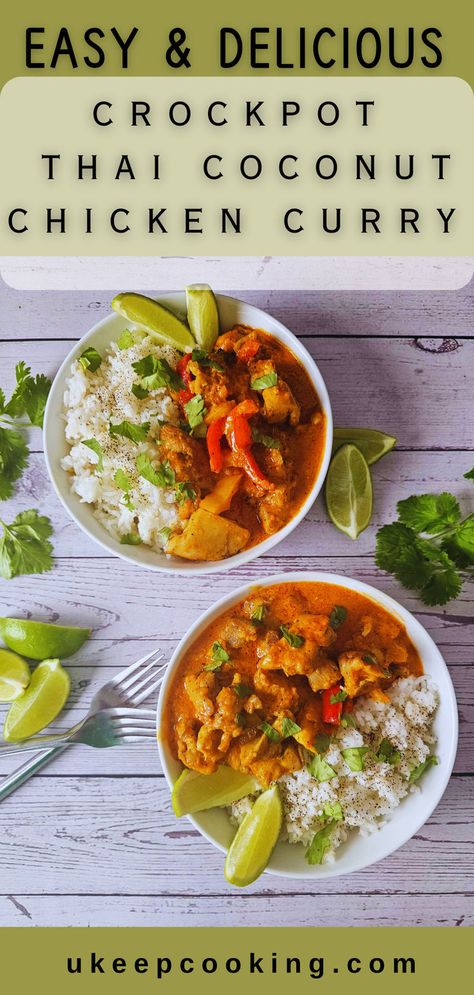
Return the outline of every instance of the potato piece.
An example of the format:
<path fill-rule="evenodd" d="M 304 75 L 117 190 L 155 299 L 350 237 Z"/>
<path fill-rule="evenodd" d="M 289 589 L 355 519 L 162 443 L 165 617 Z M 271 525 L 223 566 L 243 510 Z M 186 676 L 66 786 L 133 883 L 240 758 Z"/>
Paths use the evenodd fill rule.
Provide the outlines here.
<path fill-rule="evenodd" d="M 235 523 L 203 509 L 199 508 L 190 517 L 183 533 L 171 536 L 166 548 L 166 552 L 190 560 L 199 560 L 216 561 L 235 554 L 245 546 L 250 537 L 250 532 Z"/>
<path fill-rule="evenodd" d="M 224 511 L 229 510 L 233 498 L 239 488 L 243 474 L 241 473 L 234 473 L 220 477 L 212 492 L 200 501 L 200 508 L 217 515 Z"/>

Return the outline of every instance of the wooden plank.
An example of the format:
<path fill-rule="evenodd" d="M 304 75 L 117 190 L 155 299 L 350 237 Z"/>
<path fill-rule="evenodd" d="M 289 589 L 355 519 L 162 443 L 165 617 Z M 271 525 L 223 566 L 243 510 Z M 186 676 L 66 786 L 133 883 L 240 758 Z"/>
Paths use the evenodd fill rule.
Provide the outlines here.
<path fill-rule="evenodd" d="M 168 790 L 162 779 L 127 779 L 125 793 L 123 778 L 65 778 L 58 794 L 57 782 L 40 776 L 31 782 L 27 797 L 18 791 L 4 800 L 0 808 L 0 830 L 3 847 L 9 858 L 2 861 L 1 895 L 31 892 L 35 894 L 205 895 L 236 895 L 222 875 L 223 857 L 185 821 L 177 824 L 170 807 Z M 262 876 L 244 894 L 358 894 L 383 890 L 388 893 L 430 894 L 464 892 L 473 868 L 472 820 L 474 816 L 474 778 L 453 777 L 436 812 L 413 839 L 382 863 L 353 874 L 318 882 Z M 292 900 L 286 909 L 291 923 Z"/>
<path fill-rule="evenodd" d="M 353 336 L 363 335 L 448 337 L 473 333 L 472 301 L 474 286 L 472 282 L 459 290 L 428 291 L 297 291 L 221 291 L 242 299 L 272 314 L 298 335 Z M 27 291 L 17 291 L 2 285 L 0 305 L 1 329 L 0 337 L 5 339 L 42 338 L 66 339 L 79 337 L 110 312 L 110 302 L 117 291 L 68 292 L 42 293 Z"/>
<path fill-rule="evenodd" d="M 305 343 L 317 362 L 325 379 L 332 400 L 335 423 L 339 425 L 363 424 L 381 428 L 397 436 L 399 445 L 404 448 L 441 449 L 474 449 L 474 422 L 471 416 L 473 394 L 471 370 L 474 366 L 474 340 L 453 340 L 449 348 L 425 339 L 352 339 L 310 338 Z M 41 342 L 14 341 L 2 343 L 0 362 L 0 380 L 7 391 L 12 384 L 15 362 L 26 356 L 34 371 L 53 375 L 71 347 L 71 342 L 45 340 Z"/>
<path fill-rule="evenodd" d="M 292 894 L 290 900 L 286 894 L 242 895 L 197 897 L 184 895 L 148 896 L 42 895 L 20 894 L 16 891 L 13 895 L 0 897 L 0 926 L 30 927 L 37 926 L 157 927 L 161 926 L 190 927 L 214 926 L 279 927 L 283 923 L 294 926 L 359 926 L 363 927 L 394 926 L 473 926 L 474 922 L 472 903 L 463 896 L 440 894 L 399 895 L 379 893 L 360 895 L 338 894 L 317 896 Z"/>
<path fill-rule="evenodd" d="M 459 495 L 468 511 L 472 487 L 463 477 L 463 473 L 474 463 L 474 454 L 462 452 L 420 453 L 394 451 L 373 467 L 374 509 L 372 524 L 354 543 L 333 527 L 328 517 L 322 495 L 317 501 L 304 520 L 285 542 L 278 546 L 278 555 L 304 555 L 311 549 L 320 556 L 373 555 L 376 531 L 384 523 L 396 519 L 396 502 L 414 493 L 449 491 Z M 2 503 L 2 516 L 6 522 L 20 511 L 33 507 L 40 507 L 42 512 L 50 517 L 54 526 L 54 547 L 56 557 L 79 555 L 83 557 L 104 557 L 104 550 L 82 533 L 68 515 L 52 489 L 43 458 L 39 453 L 32 453 L 29 465 L 10 500 Z"/>

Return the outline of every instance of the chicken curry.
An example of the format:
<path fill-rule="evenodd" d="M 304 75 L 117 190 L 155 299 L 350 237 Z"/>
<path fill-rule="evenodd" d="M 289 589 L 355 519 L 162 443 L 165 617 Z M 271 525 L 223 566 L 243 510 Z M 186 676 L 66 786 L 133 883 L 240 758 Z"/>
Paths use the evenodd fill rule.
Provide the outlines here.
<path fill-rule="evenodd" d="M 401 622 L 367 596 L 332 584 L 302 582 L 256 588 L 249 597 L 212 622 L 186 653 L 177 672 L 167 703 L 167 738 L 174 754 L 187 768 L 210 775 L 221 763 L 256 777 L 263 787 L 305 765 L 305 751 L 324 752 L 318 745 L 336 726 L 349 724 L 354 702 L 361 695 L 387 702 L 386 690 L 399 678 L 423 673 L 422 663 Z"/>
<path fill-rule="evenodd" d="M 318 396 L 304 367 L 291 351 L 272 336 L 260 330 L 238 325 L 220 336 L 209 354 L 196 349 L 182 357 L 177 366 L 177 382 L 169 387 L 180 407 L 182 418 L 180 426 L 164 425 L 160 434 L 159 457 L 178 485 L 180 526 L 167 538 L 166 553 L 191 560 L 219 560 L 260 542 L 280 529 L 292 519 L 311 491 L 322 461 L 326 428 Z"/>

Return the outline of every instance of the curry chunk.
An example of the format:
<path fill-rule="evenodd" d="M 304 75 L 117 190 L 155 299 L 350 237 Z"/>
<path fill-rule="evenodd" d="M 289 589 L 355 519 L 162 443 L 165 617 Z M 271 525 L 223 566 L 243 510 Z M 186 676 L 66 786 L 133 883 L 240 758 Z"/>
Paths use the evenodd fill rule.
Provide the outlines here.
<path fill-rule="evenodd" d="M 259 665 L 265 670 L 282 670 L 287 676 L 298 675 L 309 675 L 313 673 L 317 666 L 319 650 L 328 646 L 335 640 L 335 634 L 329 623 L 329 616 L 306 613 L 296 618 L 287 628 L 288 638 L 283 635 L 269 650 Z"/>
<path fill-rule="evenodd" d="M 355 697 L 368 692 L 374 688 L 383 686 L 390 681 L 390 674 L 378 663 L 374 663 L 367 658 L 373 654 L 364 654 L 357 650 L 342 653 L 338 659 L 339 666 L 344 682 L 344 687 L 349 697 Z"/>
<path fill-rule="evenodd" d="M 308 680 L 312 691 L 316 693 L 331 687 L 340 681 L 341 673 L 336 663 L 328 659 L 325 659 L 318 663 L 317 667 L 312 673 L 308 675 Z"/>
<path fill-rule="evenodd" d="M 240 649 L 247 643 L 255 642 L 257 638 L 257 634 L 255 626 L 249 621 L 242 617 L 233 617 L 228 620 L 222 630 L 222 636 L 225 642 L 233 649 Z"/>
<path fill-rule="evenodd" d="M 202 509 L 198 508 L 190 517 L 182 533 L 171 536 L 166 547 L 166 553 L 177 555 L 189 560 L 201 560 L 216 561 L 238 553 L 247 543 L 250 537 L 249 531 L 230 520 Z"/>
<path fill-rule="evenodd" d="M 168 461 L 174 472 L 178 481 L 192 481 L 194 489 L 212 490 L 214 481 L 206 455 L 198 440 L 189 435 L 176 426 L 170 425 L 164 425 L 161 429 L 159 444 L 160 460 Z"/>
<path fill-rule="evenodd" d="M 288 420 L 291 426 L 296 426 L 300 422 L 301 410 L 300 406 L 295 399 L 291 390 L 287 383 L 279 377 L 277 385 L 265 389 L 262 394 L 264 405 L 263 416 L 271 424 L 278 423 L 282 423 Z"/>

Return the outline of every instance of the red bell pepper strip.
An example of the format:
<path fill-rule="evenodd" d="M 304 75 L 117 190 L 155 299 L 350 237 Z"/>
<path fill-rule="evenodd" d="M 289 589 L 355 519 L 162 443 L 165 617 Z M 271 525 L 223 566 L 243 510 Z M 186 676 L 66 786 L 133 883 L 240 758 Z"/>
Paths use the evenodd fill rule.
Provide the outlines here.
<path fill-rule="evenodd" d="M 238 452 L 238 464 L 245 472 L 255 485 L 266 490 L 274 490 L 275 485 L 265 477 L 252 454 L 250 449 L 245 449 Z"/>
<path fill-rule="evenodd" d="M 241 415 L 231 416 L 227 416 L 225 428 L 225 432 L 228 443 L 233 452 L 238 452 L 250 448 L 252 441 L 252 435 L 248 420 L 245 416 Z"/>
<path fill-rule="evenodd" d="M 237 351 L 237 356 L 240 361 L 247 363 L 252 359 L 253 359 L 260 348 L 260 343 L 259 341 L 248 336 Z"/>
<path fill-rule="evenodd" d="M 323 691 L 322 702 L 322 719 L 325 724 L 339 724 L 342 716 L 344 702 L 340 701 L 334 702 L 330 699 L 334 697 L 343 689 L 341 684 L 337 684 L 330 688 Z"/>
<path fill-rule="evenodd" d="M 226 417 L 218 418 L 208 426 L 206 440 L 210 463 L 211 472 L 218 473 L 222 470 L 223 462 L 223 455 L 221 445 L 221 439 L 224 434 L 226 421 Z"/>
<path fill-rule="evenodd" d="M 182 356 L 179 360 L 176 367 L 178 373 L 185 385 L 188 385 L 191 379 L 191 374 L 188 369 L 188 365 L 192 357 L 190 352 Z"/>

